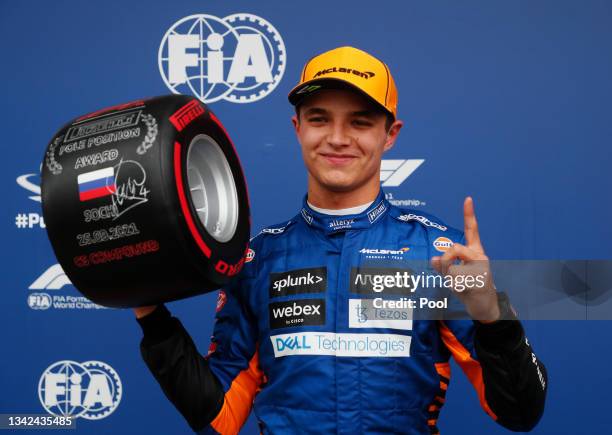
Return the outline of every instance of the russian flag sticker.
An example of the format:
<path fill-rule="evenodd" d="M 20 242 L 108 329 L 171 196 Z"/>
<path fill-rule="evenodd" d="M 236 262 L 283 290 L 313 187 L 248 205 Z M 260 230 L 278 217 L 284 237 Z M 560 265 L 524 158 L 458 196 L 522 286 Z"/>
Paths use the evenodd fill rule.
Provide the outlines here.
<path fill-rule="evenodd" d="M 109 167 L 98 170 L 85 173 L 78 175 L 77 180 L 78 184 L 80 201 L 85 201 L 110 195 L 115 193 L 116 189 L 114 169 L 113 167 Z"/>

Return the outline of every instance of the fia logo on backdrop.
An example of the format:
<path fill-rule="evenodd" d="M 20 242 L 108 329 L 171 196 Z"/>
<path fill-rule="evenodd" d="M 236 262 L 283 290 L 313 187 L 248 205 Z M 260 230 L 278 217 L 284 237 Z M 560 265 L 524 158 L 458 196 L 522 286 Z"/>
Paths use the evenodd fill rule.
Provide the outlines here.
<path fill-rule="evenodd" d="M 40 379 L 38 387 L 39 400 L 46 411 L 53 415 L 79 417 L 90 420 L 98 420 L 106 417 L 115 411 L 121 400 L 122 394 L 122 383 L 116 371 L 109 365 L 100 361 L 88 361 L 81 363 L 75 361 L 65 360 L 51 364 L 43 373 Z"/>
<path fill-rule="evenodd" d="M 194 95 L 204 103 L 210 103 L 222 100 L 238 103 L 250 103 L 264 98 L 278 85 L 285 71 L 286 59 L 285 45 L 280 34 L 271 23 L 256 15 L 240 13 L 221 18 L 205 14 L 198 14 L 185 17 L 173 24 L 163 37 L 158 54 L 158 64 L 160 73 L 165 84 L 173 93 Z"/>

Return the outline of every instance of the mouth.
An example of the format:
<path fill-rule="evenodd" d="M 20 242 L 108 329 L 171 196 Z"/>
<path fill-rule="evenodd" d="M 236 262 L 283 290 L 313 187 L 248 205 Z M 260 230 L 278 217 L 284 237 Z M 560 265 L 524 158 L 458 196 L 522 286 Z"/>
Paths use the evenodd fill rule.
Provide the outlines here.
<path fill-rule="evenodd" d="M 356 159 L 356 156 L 346 154 L 326 153 L 319 154 L 329 163 L 333 165 L 344 165 L 349 163 Z"/>

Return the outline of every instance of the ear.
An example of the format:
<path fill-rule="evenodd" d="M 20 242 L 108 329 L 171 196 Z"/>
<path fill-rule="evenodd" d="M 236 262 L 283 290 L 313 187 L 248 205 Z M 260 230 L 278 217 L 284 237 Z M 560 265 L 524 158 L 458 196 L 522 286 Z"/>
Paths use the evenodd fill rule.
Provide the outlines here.
<path fill-rule="evenodd" d="M 299 126 L 300 128 L 299 121 L 297 115 L 293 115 L 291 118 L 292 123 L 295 131 L 297 135 L 299 132 Z"/>
<path fill-rule="evenodd" d="M 389 129 L 385 142 L 383 152 L 385 152 L 392 148 L 398 136 L 400 131 L 403 126 L 403 121 L 399 120 L 395 120 Z"/>

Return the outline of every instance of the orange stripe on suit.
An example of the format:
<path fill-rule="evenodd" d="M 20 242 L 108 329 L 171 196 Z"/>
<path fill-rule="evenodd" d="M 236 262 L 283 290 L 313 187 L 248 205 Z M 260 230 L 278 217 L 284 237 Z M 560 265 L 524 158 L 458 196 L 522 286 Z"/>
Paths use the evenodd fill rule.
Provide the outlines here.
<path fill-rule="evenodd" d="M 477 392 L 480 403 L 485 412 L 497 421 L 497 416 L 490 408 L 486 400 L 485 393 L 485 389 L 481 366 L 479 362 L 473 359 L 470 353 L 461 343 L 449 328 L 443 322 L 439 322 L 439 329 L 442 340 L 453 356 L 456 361 L 462 369 Z"/>
<path fill-rule="evenodd" d="M 248 368 L 240 372 L 238 376 L 234 379 L 229 389 L 225 394 L 224 402 L 222 408 L 210 425 L 214 430 L 223 435 L 230 434 L 237 434 L 245 422 L 250 412 L 255 396 L 259 390 L 263 379 L 263 374 L 259 367 L 258 351 L 254 355 L 250 360 Z"/>

